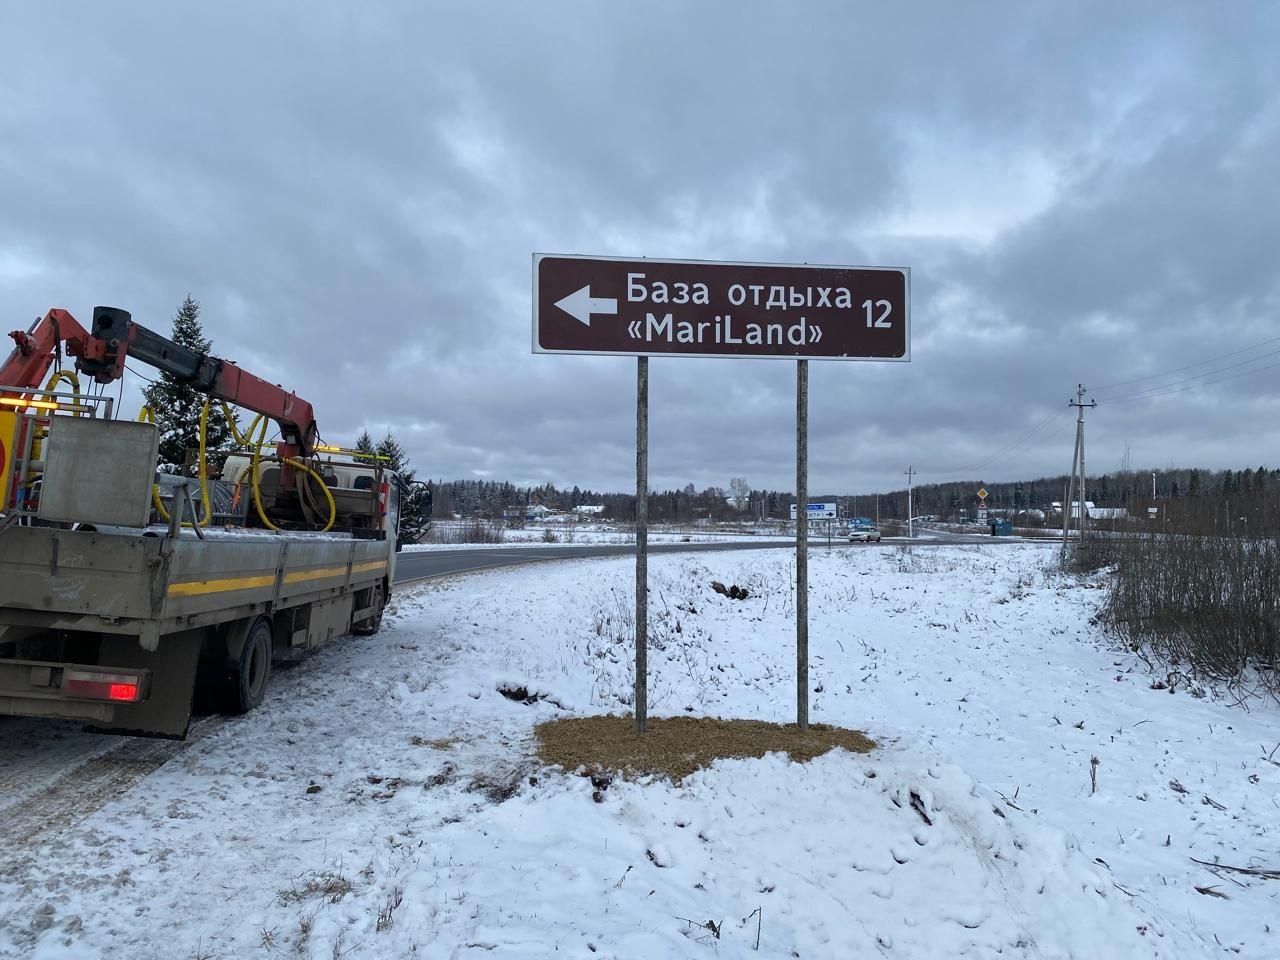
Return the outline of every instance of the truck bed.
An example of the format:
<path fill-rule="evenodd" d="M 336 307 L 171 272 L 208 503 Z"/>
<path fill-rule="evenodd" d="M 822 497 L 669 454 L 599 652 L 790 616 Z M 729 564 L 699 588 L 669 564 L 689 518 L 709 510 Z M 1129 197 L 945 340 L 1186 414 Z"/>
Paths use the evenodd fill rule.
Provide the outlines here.
<path fill-rule="evenodd" d="M 188 529 L 175 539 L 167 539 L 160 528 L 122 532 L 84 532 L 41 527 L 14 527 L 0 533 L 0 624 L 23 623 L 63 629 L 156 635 L 227 619 L 229 608 L 281 607 L 348 592 L 388 576 L 390 549 L 387 541 L 311 534 L 237 532 L 233 534 L 207 533 L 203 541 Z"/>
<path fill-rule="evenodd" d="M 265 616 L 272 625 L 275 649 L 312 646 L 348 631 L 352 622 L 378 615 L 392 576 L 395 557 L 392 542 L 332 535 L 228 531 L 208 532 L 202 540 L 189 530 L 170 538 L 166 528 L 71 530 L 48 527 L 10 527 L 0 532 L 0 714 L 81 718 L 109 728 L 171 736 L 185 733 L 199 663 L 235 655 L 247 625 Z M 145 670 L 146 702 L 115 705 L 75 699 L 62 686 L 68 671 L 110 674 L 112 670 Z"/>

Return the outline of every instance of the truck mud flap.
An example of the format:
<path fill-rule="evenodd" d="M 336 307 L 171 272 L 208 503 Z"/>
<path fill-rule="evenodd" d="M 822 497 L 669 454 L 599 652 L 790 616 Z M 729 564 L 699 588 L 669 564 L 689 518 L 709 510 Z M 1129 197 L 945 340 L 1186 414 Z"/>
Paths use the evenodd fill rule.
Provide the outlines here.
<path fill-rule="evenodd" d="M 141 703 L 116 706 L 110 723 L 85 726 L 87 731 L 185 740 L 189 724 L 201 641 L 201 631 L 187 631 L 162 637 L 156 651 L 145 651 L 135 636 L 104 637 L 100 662 L 111 666 L 149 669 L 153 678 L 149 698 Z"/>

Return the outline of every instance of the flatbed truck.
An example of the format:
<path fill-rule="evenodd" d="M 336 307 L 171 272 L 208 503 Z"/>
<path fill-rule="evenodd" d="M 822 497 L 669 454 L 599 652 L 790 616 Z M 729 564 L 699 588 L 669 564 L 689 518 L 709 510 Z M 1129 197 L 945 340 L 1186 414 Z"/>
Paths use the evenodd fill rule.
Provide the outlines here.
<path fill-rule="evenodd" d="M 349 634 L 376 632 L 394 580 L 403 483 L 379 462 L 344 460 L 319 443 L 310 405 L 222 360 L 193 354 L 133 323 L 124 311 L 96 307 L 92 331 L 85 331 L 66 311 L 52 311 L 26 335 L 14 333 L 18 348 L 0 371 L 0 714 L 82 720 L 93 730 L 184 738 L 196 701 L 226 712 L 246 712 L 262 701 L 275 658 Z M 172 477 L 157 470 L 158 433 L 155 424 L 113 418 L 110 399 L 38 385 L 49 365 L 31 361 L 63 339 L 80 372 L 106 383 L 123 371 L 124 353 L 175 372 L 211 397 L 249 410 L 279 425 L 282 439 L 272 455 L 247 430 L 245 448 L 211 477 L 201 449 L 196 477 Z"/>

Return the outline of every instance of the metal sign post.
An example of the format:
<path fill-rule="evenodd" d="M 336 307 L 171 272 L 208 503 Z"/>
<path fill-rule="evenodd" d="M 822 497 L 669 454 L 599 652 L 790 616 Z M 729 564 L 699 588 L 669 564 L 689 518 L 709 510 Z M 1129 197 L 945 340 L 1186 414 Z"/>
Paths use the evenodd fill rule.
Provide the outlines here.
<path fill-rule="evenodd" d="M 802 731 L 808 729 L 808 666 L 808 510 L 797 510 L 796 581 L 796 601 L 797 635 L 796 658 L 797 726 Z M 797 397 L 796 420 L 797 469 L 797 503 L 807 505 L 807 448 L 808 360 L 797 360 Z"/>
<path fill-rule="evenodd" d="M 648 481 L 648 356 L 639 356 L 637 362 L 636 482 L 637 490 L 636 543 L 635 688 L 635 731 L 638 736 L 645 733 L 647 717 L 647 569 Z"/>

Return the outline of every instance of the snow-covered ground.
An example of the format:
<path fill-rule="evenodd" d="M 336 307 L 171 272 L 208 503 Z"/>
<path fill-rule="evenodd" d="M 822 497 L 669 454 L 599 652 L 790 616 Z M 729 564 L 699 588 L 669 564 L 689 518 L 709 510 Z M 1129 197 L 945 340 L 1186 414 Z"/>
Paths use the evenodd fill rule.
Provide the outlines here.
<path fill-rule="evenodd" d="M 554 957 L 1139 957 L 1280 956 L 1280 881 L 1208 868 L 1192 860 L 1280 869 L 1280 767 L 1263 758 L 1280 737 L 1280 709 L 1157 689 L 1142 662 L 1110 646 L 1090 621 L 1103 597 L 1100 579 L 1070 580 L 1051 573 L 1052 547 L 1008 546 L 818 551 L 811 558 L 811 719 L 864 729 L 881 744 L 871 755 L 829 754 L 803 766 L 779 756 L 721 762 L 679 784 L 613 782 L 595 803 L 590 781 L 540 767 L 532 759 L 532 725 L 550 717 L 624 710 L 630 697 L 632 568 L 628 560 L 582 560 L 447 579 L 401 592 L 379 635 L 337 643 L 276 676 L 265 708 L 246 718 L 206 721 L 197 740 L 126 787 L 58 808 L 25 799 L 0 812 L 0 955 L 19 957 Z M 793 559 L 781 551 L 651 557 L 650 707 L 653 715 L 704 714 L 786 720 L 794 715 Z M 25 720 L 0 725 L 0 784 L 43 753 Z M 735 602 L 710 590 L 711 579 L 748 586 L 751 598 Z M 513 686 L 544 696 L 528 706 L 500 694 Z"/>

